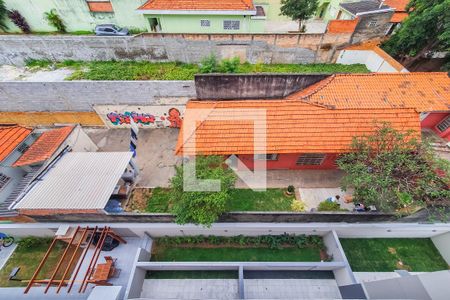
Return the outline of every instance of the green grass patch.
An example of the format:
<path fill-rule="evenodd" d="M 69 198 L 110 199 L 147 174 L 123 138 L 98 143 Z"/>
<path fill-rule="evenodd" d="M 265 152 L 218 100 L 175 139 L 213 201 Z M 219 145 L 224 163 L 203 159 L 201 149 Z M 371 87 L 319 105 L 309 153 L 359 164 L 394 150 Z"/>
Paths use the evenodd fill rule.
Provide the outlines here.
<path fill-rule="evenodd" d="M 171 191 L 170 189 L 160 188 L 154 188 L 150 197 L 147 202 L 146 212 L 159 213 L 169 213 L 170 211 L 170 205 L 171 205 L 170 201 Z"/>
<path fill-rule="evenodd" d="M 16 287 L 27 286 L 26 282 L 8 280 L 9 275 L 14 267 L 21 267 L 17 277 L 22 280 L 30 280 L 41 260 L 45 254 L 51 243 L 52 239 L 41 238 L 37 239 L 33 239 L 33 244 L 29 243 L 28 245 L 20 244 L 20 240 L 18 246 L 5 265 L 0 271 L 0 287 Z M 67 244 L 61 241 L 58 241 L 48 258 L 37 278 L 38 279 L 43 279 L 50 278 Z M 67 255 L 68 259 L 64 260 L 62 265 L 55 278 L 61 278 L 63 273 L 72 254 L 70 249 Z"/>
<path fill-rule="evenodd" d="M 423 238 L 415 239 L 380 238 L 378 239 L 340 239 L 342 245 L 353 271 L 364 272 L 391 272 L 397 269 L 403 269 L 415 272 L 428 272 L 448 269 L 448 265 L 442 257 L 430 239 Z"/>
<path fill-rule="evenodd" d="M 195 75 L 200 73 L 200 67 L 196 64 L 189 64 L 178 62 L 157 63 L 142 61 L 97 61 L 89 62 L 68 60 L 61 62 L 51 62 L 47 60 L 31 60 L 26 63 L 28 67 L 47 68 L 51 66 L 58 68 L 69 68 L 75 71 L 67 80 L 193 80 Z M 369 72 L 365 65 L 359 64 L 352 65 L 332 64 L 258 64 L 242 63 L 237 68 L 236 73 L 365 73 Z"/>
<path fill-rule="evenodd" d="M 227 208 L 228 211 L 292 211 L 292 204 L 295 200 L 295 196 L 286 196 L 284 193 L 284 189 L 280 189 L 272 188 L 265 191 L 254 191 L 250 189 L 235 189 L 231 191 L 231 199 L 228 203 Z"/>
<path fill-rule="evenodd" d="M 286 196 L 284 193 L 284 189 L 277 189 L 269 189 L 260 192 L 249 189 L 234 189 L 231 193 L 231 198 L 227 205 L 227 211 L 293 211 L 292 205 L 295 200 L 295 196 Z M 146 212 L 157 213 L 170 213 L 171 203 L 170 198 L 172 194 L 170 189 L 162 188 L 154 188 L 147 202 Z"/>
<path fill-rule="evenodd" d="M 226 247 L 216 248 L 194 247 L 177 247 L 171 246 L 167 247 L 158 245 L 152 255 L 152 261 L 209 261 L 213 262 L 230 261 L 240 261 L 244 262 L 249 261 L 280 262 L 299 261 L 312 262 L 321 260 L 320 255 L 320 250 L 316 248 L 303 248 L 291 247 L 279 249 L 272 249 L 265 247 L 250 247 L 242 248 Z"/>
<path fill-rule="evenodd" d="M 221 271 L 206 271 L 202 270 L 200 271 L 150 271 L 146 273 L 146 279 L 238 279 L 238 271 L 229 271 L 225 270 Z"/>

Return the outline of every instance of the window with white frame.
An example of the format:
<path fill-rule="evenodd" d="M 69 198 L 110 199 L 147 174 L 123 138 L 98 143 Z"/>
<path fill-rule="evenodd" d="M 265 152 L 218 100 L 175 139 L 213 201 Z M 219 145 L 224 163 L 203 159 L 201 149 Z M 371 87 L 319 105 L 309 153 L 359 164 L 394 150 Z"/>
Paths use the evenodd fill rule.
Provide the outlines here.
<path fill-rule="evenodd" d="M 7 176 L 2 173 L 0 173 L 0 191 L 5 187 L 10 180 L 11 178 Z"/>
<path fill-rule="evenodd" d="M 200 20 L 200 23 L 201 27 L 210 27 L 210 20 Z"/>
<path fill-rule="evenodd" d="M 325 154 L 315 153 L 306 153 L 301 155 L 300 155 L 298 159 L 297 160 L 297 165 L 320 165 L 322 164 L 324 160 L 326 155 Z"/>
<path fill-rule="evenodd" d="M 223 23 L 223 29 L 226 30 L 239 30 L 240 28 L 240 21 L 238 20 L 224 20 Z"/>
<path fill-rule="evenodd" d="M 444 132 L 445 131 L 449 128 L 450 128 L 450 116 L 448 116 L 436 126 L 440 132 Z"/>
<path fill-rule="evenodd" d="M 278 159 L 278 154 L 256 154 L 255 156 L 255 160 L 262 160 L 273 161 Z"/>

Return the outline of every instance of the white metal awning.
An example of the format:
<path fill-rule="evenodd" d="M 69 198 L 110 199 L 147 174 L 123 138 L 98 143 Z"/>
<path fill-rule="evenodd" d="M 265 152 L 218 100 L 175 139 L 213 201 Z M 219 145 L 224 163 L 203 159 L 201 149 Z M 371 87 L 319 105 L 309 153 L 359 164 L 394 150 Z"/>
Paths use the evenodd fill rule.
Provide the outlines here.
<path fill-rule="evenodd" d="M 47 173 L 31 189 L 14 208 L 19 209 L 92 209 L 98 210 L 105 207 L 119 180 L 123 174 L 130 161 L 132 156 L 132 152 L 71 152 L 63 155 Z"/>

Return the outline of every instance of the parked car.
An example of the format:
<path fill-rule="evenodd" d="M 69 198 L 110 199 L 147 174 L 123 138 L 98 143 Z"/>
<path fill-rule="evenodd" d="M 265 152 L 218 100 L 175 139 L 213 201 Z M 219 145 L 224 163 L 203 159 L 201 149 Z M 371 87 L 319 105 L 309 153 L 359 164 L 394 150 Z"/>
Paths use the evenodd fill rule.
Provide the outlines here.
<path fill-rule="evenodd" d="M 129 34 L 129 30 L 125 27 L 121 28 L 113 24 L 100 24 L 102 25 L 97 25 L 95 28 L 95 34 L 99 36 L 125 36 Z"/>

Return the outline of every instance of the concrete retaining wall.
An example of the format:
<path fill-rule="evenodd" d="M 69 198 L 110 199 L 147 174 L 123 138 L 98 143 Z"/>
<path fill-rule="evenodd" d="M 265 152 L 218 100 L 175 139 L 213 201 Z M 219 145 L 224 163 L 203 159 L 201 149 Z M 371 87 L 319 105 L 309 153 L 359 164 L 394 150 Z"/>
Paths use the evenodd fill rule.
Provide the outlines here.
<path fill-rule="evenodd" d="M 50 111 L 93 111 L 93 105 L 161 105 L 167 104 L 174 105 L 184 105 L 188 99 L 196 97 L 194 81 L 81 81 L 68 81 L 66 82 L 0 82 L 0 108 L 4 112 L 22 111 L 20 112 L 35 111 L 41 112 Z M 0 44 L 2 43 L 0 35 Z"/>
<path fill-rule="evenodd" d="M 59 35 L 51 36 L 19 35 L 0 35 L 0 64 L 6 64 L 23 65 L 26 59 L 73 60 L 137 60 L 160 61 L 178 61 L 190 63 L 199 62 L 205 57 L 214 52 L 219 58 L 240 57 L 242 61 L 272 63 L 298 63 L 331 62 L 334 58 L 336 48 L 348 44 L 352 33 L 302 34 L 146 34 L 128 37 L 108 37 Z"/>
<path fill-rule="evenodd" d="M 395 215 L 391 214 L 373 213 L 329 213 L 325 212 L 319 213 L 296 213 L 282 212 L 278 213 L 252 212 L 235 212 L 231 213 L 227 213 L 221 216 L 218 222 L 227 223 L 273 222 L 277 223 L 280 222 L 293 223 L 300 222 L 304 223 L 313 222 L 345 222 L 349 223 L 370 222 L 381 222 L 392 221 L 396 219 Z M 147 223 L 170 223 L 174 222 L 174 216 L 170 214 L 120 213 L 122 214 L 100 214 L 96 215 L 90 214 L 77 214 L 59 214 L 32 216 L 37 222 L 124 222 Z"/>
<path fill-rule="evenodd" d="M 442 256 L 449 265 L 450 267 L 450 232 L 443 234 L 431 238 L 437 249 L 438 249 Z"/>

